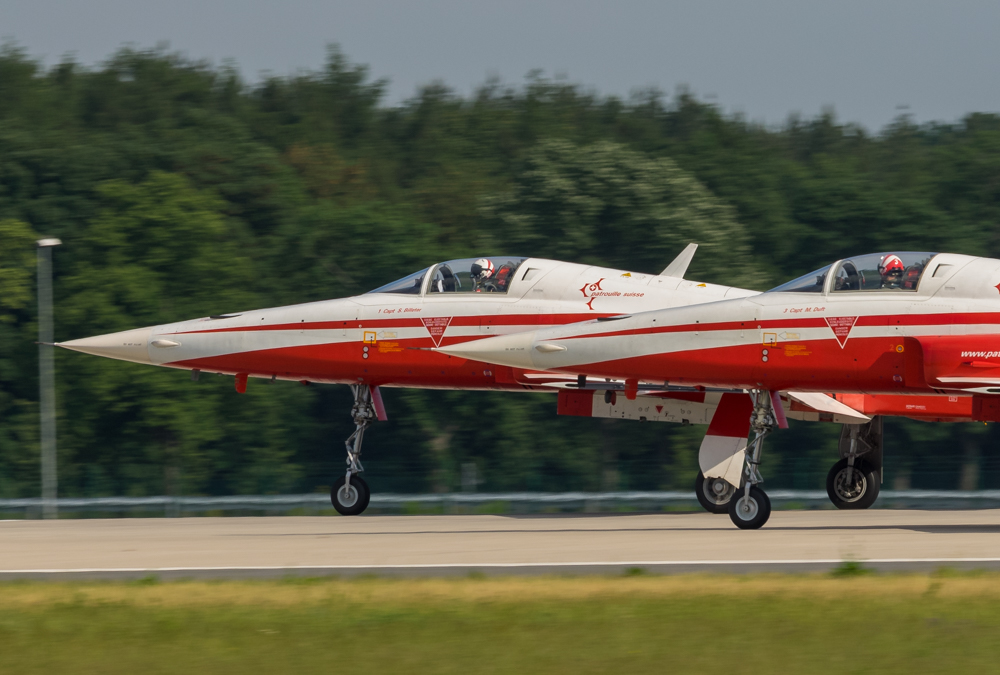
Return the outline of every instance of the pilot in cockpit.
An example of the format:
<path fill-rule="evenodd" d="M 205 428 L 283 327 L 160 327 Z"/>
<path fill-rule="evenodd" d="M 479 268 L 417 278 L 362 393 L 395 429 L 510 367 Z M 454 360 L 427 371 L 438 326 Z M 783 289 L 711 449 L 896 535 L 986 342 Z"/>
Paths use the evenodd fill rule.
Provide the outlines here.
<path fill-rule="evenodd" d="M 895 254 L 885 254 L 877 267 L 882 279 L 882 288 L 901 288 L 905 267 L 903 261 Z"/>
<path fill-rule="evenodd" d="M 488 292 L 498 290 L 488 283 L 494 272 L 494 265 L 489 259 L 483 258 L 479 258 L 471 265 L 470 272 L 474 286 L 474 292 Z"/>

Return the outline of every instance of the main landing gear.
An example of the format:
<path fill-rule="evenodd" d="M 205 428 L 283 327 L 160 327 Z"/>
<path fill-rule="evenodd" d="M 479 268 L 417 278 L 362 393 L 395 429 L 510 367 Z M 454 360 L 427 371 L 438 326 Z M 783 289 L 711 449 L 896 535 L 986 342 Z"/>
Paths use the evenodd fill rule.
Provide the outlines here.
<path fill-rule="evenodd" d="M 728 512 L 733 523 L 741 529 L 758 529 L 766 523 L 771 513 L 771 504 L 765 492 L 756 486 L 763 481 L 758 469 L 764 439 L 773 429 L 777 422 L 770 392 L 766 390 L 753 390 L 750 395 L 753 399 L 753 412 L 751 418 L 751 428 L 755 434 L 753 441 L 746 447 L 746 461 L 744 469 L 744 486 L 737 489 L 728 504 Z"/>
<path fill-rule="evenodd" d="M 695 491 L 698 501 L 705 510 L 711 513 L 718 514 L 728 513 L 729 503 L 737 489 L 722 477 L 706 478 L 700 470 L 695 480 Z"/>
<path fill-rule="evenodd" d="M 358 515 L 365 511 L 369 503 L 371 494 L 368 485 L 359 474 L 364 470 L 360 460 L 363 437 L 366 428 L 376 421 L 377 415 L 372 397 L 372 390 L 367 384 L 350 385 L 355 399 L 351 413 L 356 426 L 355 432 L 345 441 L 347 453 L 347 468 L 344 476 L 338 479 L 331 488 L 331 501 L 334 508 L 342 515 Z"/>
<path fill-rule="evenodd" d="M 862 425 L 844 425 L 840 442 L 841 458 L 831 469 L 826 480 L 826 490 L 831 501 L 838 509 L 866 509 L 873 505 L 879 495 L 881 482 L 882 436 L 882 417 L 875 416 L 869 423 Z"/>

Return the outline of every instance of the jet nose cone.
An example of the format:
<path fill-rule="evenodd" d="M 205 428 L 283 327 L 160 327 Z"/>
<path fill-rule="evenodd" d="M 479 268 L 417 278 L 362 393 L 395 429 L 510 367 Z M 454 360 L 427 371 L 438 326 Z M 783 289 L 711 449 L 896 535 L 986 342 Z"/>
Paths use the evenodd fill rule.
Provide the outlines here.
<path fill-rule="evenodd" d="M 64 342 L 56 344 L 57 346 L 76 351 L 99 356 L 145 364 L 151 364 L 148 352 L 149 342 L 152 332 L 152 327 L 136 329 Z"/>

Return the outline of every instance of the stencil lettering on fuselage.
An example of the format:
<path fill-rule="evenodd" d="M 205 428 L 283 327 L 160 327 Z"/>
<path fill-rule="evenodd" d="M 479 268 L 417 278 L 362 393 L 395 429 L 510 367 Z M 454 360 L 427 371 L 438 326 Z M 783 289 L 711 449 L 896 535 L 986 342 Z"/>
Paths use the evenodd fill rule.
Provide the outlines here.
<path fill-rule="evenodd" d="M 857 315 L 853 317 L 826 317 L 825 320 L 832 330 L 842 349 L 845 345 L 850 333 L 858 318 Z"/>
<path fill-rule="evenodd" d="M 453 317 L 434 317 L 430 318 L 421 318 L 423 324 L 428 331 L 434 343 L 435 347 L 439 347 L 445 331 L 452 321 Z"/>

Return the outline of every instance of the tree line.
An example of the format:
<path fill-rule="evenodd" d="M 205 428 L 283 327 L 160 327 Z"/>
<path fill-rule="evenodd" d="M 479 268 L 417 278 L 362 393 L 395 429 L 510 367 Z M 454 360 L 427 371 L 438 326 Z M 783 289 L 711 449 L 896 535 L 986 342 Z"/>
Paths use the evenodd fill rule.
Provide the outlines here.
<path fill-rule="evenodd" d="M 960 121 L 919 124 L 904 115 L 877 133 L 839 122 L 832 112 L 770 128 L 724 112 L 682 90 L 671 96 L 649 89 L 622 100 L 532 73 L 521 86 L 488 81 L 469 97 L 432 83 L 398 106 L 383 102 L 384 84 L 332 46 L 322 69 L 248 82 L 231 66 L 217 67 L 162 50 L 123 49 L 91 69 L 69 60 L 46 69 L 15 45 L 0 47 L 0 497 L 36 496 L 39 483 L 34 239 L 52 235 L 65 241 L 54 253 L 57 341 L 212 314 L 358 294 L 442 259 L 496 253 L 540 256 L 656 273 L 690 240 L 702 244 L 688 277 L 762 290 L 846 255 L 883 250 L 934 250 L 1000 257 L 1000 116 L 973 112 Z M 236 397 L 229 377 L 190 382 L 186 374 L 59 351 L 57 362 L 60 495 L 281 493 L 324 489 L 343 465 L 342 441 L 351 431 L 347 388 L 261 384 Z M 366 464 L 373 489 L 384 491 L 460 490 L 462 464 L 475 463 L 482 490 L 687 489 L 693 480 L 702 428 L 557 417 L 552 395 L 391 390 L 385 393 L 390 417 L 366 435 Z M 924 487 L 1000 487 L 1000 457 L 993 426 L 930 424 L 896 420 L 887 424 L 887 481 Z M 773 487 L 818 488 L 835 455 L 837 427 L 796 424 L 770 441 L 765 476 Z"/>

